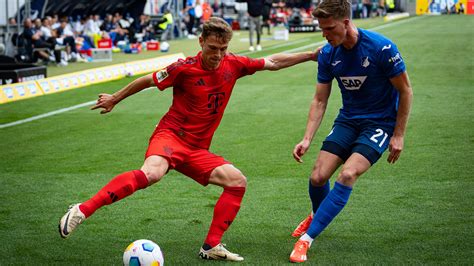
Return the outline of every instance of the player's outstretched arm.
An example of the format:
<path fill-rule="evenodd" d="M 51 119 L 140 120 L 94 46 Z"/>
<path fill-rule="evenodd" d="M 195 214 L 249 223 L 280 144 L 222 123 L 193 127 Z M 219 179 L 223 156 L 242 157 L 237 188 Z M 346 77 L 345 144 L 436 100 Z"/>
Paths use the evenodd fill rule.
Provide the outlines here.
<path fill-rule="evenodd" d="M 274 71 L 292 66 L 301 63 L 312 60 L 317 61 L 318 56 L 320 49 L 319 47 L 316 51 L 312 51 L 297 53 L 290 54 L 290 53 L 286 54 L 282 53 L 278 54 L 274 54 L 264 58 L 265 64 L 263 70 L 269 70 Z"/>
<path fill-rule="evenodd" d="M 118 103 L 122 100 L 144 89 L 155 85 L 153 79 L 152 74 L 147 75 L 139 78 L 135 80 L 130 83 L 125 87 L 113 94 L 112 95 L 103 93 L 99 94 L 99 97 L 96 103 L 91 109 L 92 111 L 99 108 L 103 108 L 100 113 L 103 114 L 110 112 L 114 107 Z"/>
<path fill-rule="evenodd" d="M 400 96 L 395 128 L 394 133 L 390 141 L 389 146 L 389 155 L 387 159 L 388 163 L 395 163 L 398 159 L 403 149 L 404 143 L 404 136 L 411 108 L 413 96 L 413 92 L 412 89 L 407 72 L 403 73 L 390 79 L 391 82 L 394 86 L 399 92 Z"/>
<path fill-rule="evenodd" d="M 315 95 L 311 103 L 307 123 L 306 130 L 302 141 L 296 145 L 293 151 L 293 157 L 297 162 L 302 163 L 303 161 L 301 157 L 306 153 L 309 148 L 313 138 L 318 129 L 320 125 L 326 110 L 327 105 L 331 90 L 331 83 L 326 84 L 318 83 L 317 86 Z"/>

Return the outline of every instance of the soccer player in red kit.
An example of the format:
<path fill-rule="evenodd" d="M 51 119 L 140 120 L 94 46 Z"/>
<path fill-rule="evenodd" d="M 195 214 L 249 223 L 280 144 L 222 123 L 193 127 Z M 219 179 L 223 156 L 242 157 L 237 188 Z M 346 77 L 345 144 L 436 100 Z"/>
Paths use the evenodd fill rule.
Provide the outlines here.
<path fill-rule="evenodd" d="M 222 157 L 210 152 L 209 148 L 213 135 L 219 124 L 237 79 L 260 70 L 276 70 L 307 61 L 317 59 L 317 52 L 305 52 L 293 54 L 275 54 L 266 58 L 254 59 L 226 52 L 232 36 L 232 28 L 222 19 L 213 17 L 203 25 L 203 31 L 198 40 L 202 50 L 195 56 L 180 60 L 159 71 L 137 79 L 112 95 L 100 94 L 96 104 L 92 109 L 102 108 L 101 114 L 111 111 L 117 103 L 131 95 L 151 86 L 155 86 L 160 90 L 173 87 L 173 101 L 169 110 L 163 117 L 150 138 L 143 165 L 140 169 L 122 173 L 114 178 L 89 200 L 71 206 L 68 211 L 60 220 L 59 231 L 63 238 L 68 237 L 72 231 L 99 208 L 124 198 L 135 192 L 161 180 L 168 171 L 173 169 L 193 179 L 204 186 L 211 184 L 223 187 L 223 192 L 215 205 L 213 217 L 208 234 L 198 254 L 203 259 L 212 259 L 236 261 L 242 261 L 243 257 L 227 250 L 221 243 L 221 238 L 238 213 L 246 188 L 246 177 L 235 167 Z"/>

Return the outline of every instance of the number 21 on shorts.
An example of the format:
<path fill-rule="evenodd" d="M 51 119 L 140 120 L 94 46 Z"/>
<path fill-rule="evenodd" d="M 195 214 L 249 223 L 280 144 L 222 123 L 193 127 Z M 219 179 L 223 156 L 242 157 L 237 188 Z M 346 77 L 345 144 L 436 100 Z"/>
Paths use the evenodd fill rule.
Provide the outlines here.
<path fill-rule="evenodd" d="M 388 136 L 388 134 L 381 129 L 376 129 L 375 131 L 376 133 L 370 137 L 370 140 L 374 142 L 379 144 L 379 147 L 382 147 Z M 381 136 L 383 135 L 383 137 L 381 140 Z"/>

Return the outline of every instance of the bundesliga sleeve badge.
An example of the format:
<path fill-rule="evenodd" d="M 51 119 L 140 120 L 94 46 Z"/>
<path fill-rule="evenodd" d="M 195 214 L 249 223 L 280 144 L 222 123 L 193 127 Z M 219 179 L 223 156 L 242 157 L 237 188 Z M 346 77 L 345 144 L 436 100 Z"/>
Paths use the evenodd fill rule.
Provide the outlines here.
<path fill-rule="evenodd" d="M 156 73 L 156 77 L 159 83 L 160 82 L 161 82 L 166 79 L 169 75 L 166 69 L 164 69 L 160 70 L 160 71 Z"/>

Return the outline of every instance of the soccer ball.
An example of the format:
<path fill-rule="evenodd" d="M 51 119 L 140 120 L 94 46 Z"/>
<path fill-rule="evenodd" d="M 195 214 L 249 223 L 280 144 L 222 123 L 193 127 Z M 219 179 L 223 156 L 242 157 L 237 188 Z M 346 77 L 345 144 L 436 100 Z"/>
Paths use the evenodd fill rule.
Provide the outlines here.
<path fill-rule="evenodd" d="M 130 244 L 125 250 L 123 256 L 123 262 L 125 266 L 131 265 L 129 266 L 147 265 L 160 266 L 164 265 L 164 258 L 161 250 L 159 246 L 154 242 L 149 240 L 141 239 L 142 240 L 137 240 Z"/>
<path fill-rule="evenodd" d="M 170 44 L 167 42 L 162 42 L 160 45 L 160 51 L 163 52 L 168 52 L 169 48 L 170 48 Z"/>

